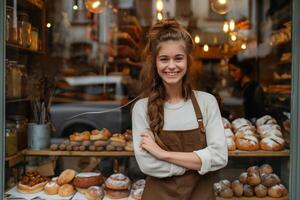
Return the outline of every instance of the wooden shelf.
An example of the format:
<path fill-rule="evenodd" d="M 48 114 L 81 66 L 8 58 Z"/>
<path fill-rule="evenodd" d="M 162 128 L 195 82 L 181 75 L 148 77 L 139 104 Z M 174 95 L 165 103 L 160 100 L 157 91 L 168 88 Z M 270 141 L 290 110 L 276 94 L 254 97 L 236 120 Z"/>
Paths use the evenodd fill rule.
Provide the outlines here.
<path fill-rule="evenodd" d="M 243 151 L 241 150 L 229 151 L 229 156 L 232 157 L 289 157 L 289 151 L 287 148 L 286 150 L 278 151 L 265 151 L 261 150 L 255 151 Z"/>
<path fill-rule="evenodd" d="M 100 157 L 123 157 L 134 156 L 134 154 L 133 152 L 123 151 L 61 151 L 43 150 L 31 150 L 27 149 L 23 151 L 23 154 L 27 156 L 68 156 L 73 157 L 80 156 L 87 157 L 91 156 Z"/>
<path fill-rule="evenodd" d="M 21 102 L 30 101 L 30 99 L 28 98 L 21 98 L 17 99 L 6 99 L 6 103 L 8 103 Z"/>
<path fill-rule="evenodd" d="M 27 48 L 17 46 L 19 45 L 14 44 L 6 43 L 6 48 L 9 49 L 22 52 L 25 52 L 37 54 L 46 54 L 44 51 L 34 50 Z"/>
<path fill-rule="evenodd" d="M 122 151 L 63 151 L 41 150 L 33 150 L 27 149 L 23 151 L 23 154 L 27 156 L 86 156 L 107 157 L 123 157 L 134 156 L 134 152 Z M 289 150 L 277 151 L 261 151 L 263 150 L 255 151 L 245 151 L 237 150 L 235 151 L 229 151 L 229 156 L 232 157 L 289 157 Z"/>
<path fill-rule="evenodd" d="M 287 200 L 289 199 L 288 196 L 284 196 L 286 197 L 275 198 L 269 197 L 258 198 L 260 197 L 236 197 L 228 198 L 216 197 L 216 200 Z"/>
<path fill-rule="evenodd" d="M 8 167 L 11 167 L 16 165 L 24 161 L 24 158 L 23 151 L 21 151 L 16 154 L 12 156 L 6 157 L 5 160 L 8 164 Z"/>

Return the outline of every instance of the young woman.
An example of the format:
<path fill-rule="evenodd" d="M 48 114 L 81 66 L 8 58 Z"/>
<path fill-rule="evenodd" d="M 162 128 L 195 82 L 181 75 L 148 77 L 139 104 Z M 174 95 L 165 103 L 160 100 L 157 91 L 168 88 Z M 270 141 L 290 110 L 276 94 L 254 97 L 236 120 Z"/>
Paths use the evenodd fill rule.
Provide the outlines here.
<path fill-rule="evenodd" d="M 192 60 L 191 55 L 194 45 L 190 34 L 174 20 L 168 19 L 157 23 L 150 30 L 148 43 L 146 47 L 146 64 L 141 75 L 143 94 L 143 98 L 137 101 L 132 111 L 132 124 L 134 148 L 136 158 L 140 168 L 147 176 L 143 199 L 171 200 L 176 199 L 193 200 L 200 199 L 207 200 L 214 199 L 213 190 L 213 179 L 215 175 L 215 171 L 225 166 L 228 158 L 227 147 L 220 113 L 216 99 L 208 93 L 191 90 L 187 80 L 187 72 Z"/>

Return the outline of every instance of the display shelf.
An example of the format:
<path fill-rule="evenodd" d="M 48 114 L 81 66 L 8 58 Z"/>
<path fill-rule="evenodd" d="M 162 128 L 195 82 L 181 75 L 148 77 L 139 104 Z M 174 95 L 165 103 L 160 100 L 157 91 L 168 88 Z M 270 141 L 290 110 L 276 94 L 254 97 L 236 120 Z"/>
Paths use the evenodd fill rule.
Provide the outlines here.
<path fill-rule="evenodd" d="M 46 52 L 37 50 L 33 50 L 28 48 L 20 47 L 18 45 L 14 44 L 6 43 L 6 48 L 9 49 L 17 51 L 30 53 L 39 54 L 46 54 Z"/>
<path fill-rule="evenodd" d="M 236 197 L 228 198 L 216 197 L 216 200 L 286 200 L 290 199 L 288 198 L 288 194 L 287 196 L 278 198 L 266 197 L 261 198 L 257 197 Z"/>
<path fill-rule="evenodd" d="M 289 150 L 287 149 L 280 151 L 266 151 L 262 150 L 254 151 L 243 151 L 241 150 L 229 151 L 229 156 L 232 157 L 289 157 Z"/>
<path fill-rule="evenodd" d="M 123 157 L 134 156 L 134 154 L 133 152 L 123 151 L 61 151 L 43 150 L 31 150 L 27 149 L 23 151 L 23 154 L 27 156 L 71 156 L 69 157 L 75 156 L 73 157 L 79 156 L 86 157 L 90 156 L 99 157 Z"/>
<path fill-rule="evenodd" d="M 26 97 L 28 98 L 24 98 L 12 99 L 6 99 L 6 103 L 10 103 L 21 102 L 30 101 L 30 98 Z"/>
<path fill-rule="evenodd" d="M 33 150 L 27 149 L 23 151 L 23 154 L 27 156 L 86 156 L 107 157 L 121 157 L 134 156 L 134 152 L 122 151 L 63 151 L 41 150 Z M 277 151 L 265 151 L 261 150 L 257 151 L 245 151 L 238 150 L 234 151 L 229 151 L 229 156 L 232 157 L 288 157 L 289 155 L 289 150 Z"/>
<path fill-rule="evenodd" d="M 8 167 L 11 167 L 16 165 L 24 161 L 23 151 L 21 151 L 16 154 L 12 156 L 6 157 L 5 160 L 8 164 Z"/>

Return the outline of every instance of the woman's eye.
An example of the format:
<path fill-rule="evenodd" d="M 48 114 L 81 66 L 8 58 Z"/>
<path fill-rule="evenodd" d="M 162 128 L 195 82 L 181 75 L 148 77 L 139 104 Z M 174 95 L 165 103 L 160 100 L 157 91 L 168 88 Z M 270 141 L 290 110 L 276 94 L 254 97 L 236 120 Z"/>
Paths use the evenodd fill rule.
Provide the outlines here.
<path fill-rule="evenodd" d="M 160 61 L 163 62 L 167 62 L 169 60 L 166 58 L 161 58 Z"/>
<path fill-rule="evenodd" d="M 183 59 L 183 57 L 178 57 L 174 59 L 177 61 L 182 61 Z"/>

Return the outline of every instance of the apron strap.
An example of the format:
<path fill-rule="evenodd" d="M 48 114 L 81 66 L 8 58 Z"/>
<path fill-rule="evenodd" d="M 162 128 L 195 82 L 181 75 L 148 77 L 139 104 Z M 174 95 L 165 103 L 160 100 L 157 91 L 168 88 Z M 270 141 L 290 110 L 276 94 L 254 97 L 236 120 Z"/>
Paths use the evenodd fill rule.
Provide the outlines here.
<path fill-rule="evenodd" d="M 202 113 L 199 105 L 197 101 L 193 90 L 191 94 L 191 99 L 195 112 L 197 119 L 198 124 L 200 129 L 202 133 L 205 133 L 205 128 L 204 126 Z"/>

